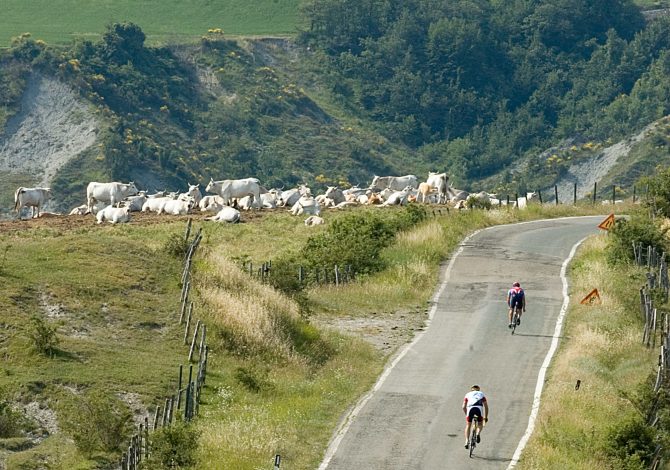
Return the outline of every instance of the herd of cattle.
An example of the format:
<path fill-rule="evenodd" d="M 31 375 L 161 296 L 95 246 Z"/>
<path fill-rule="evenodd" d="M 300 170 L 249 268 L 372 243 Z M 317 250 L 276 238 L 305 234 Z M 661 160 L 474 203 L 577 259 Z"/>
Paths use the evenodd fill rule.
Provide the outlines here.
<path fill-rule="evenodd" d="M 196 210 L 215 214 L 205 220 L 233 223 L 240 221 L 240 210 L 287 208 L 295 216 L 308 215 L 305 225 L 317 225 L 325 222 L 320 216 L 323 208 L 341 208 L 360 205 L 376 205 L 380 206 L 403 205 L 412 202 L 428 204 L 449 204 L 459 209 L 477 204 L 501 204 L 494 195 L 484 192 L 474 194 L 452 188 L 448 183 L 449 177 L 444 173 L 430 172 L 425 182 L 419 182 L 416 175 L 374 177 L 368 188 L 353 187 L 345 189 L 333 186 L 328 187 L 325 193 L 314 196 L 309 188 L 304 184 L 292 189 L 265 189 L 257 178 L 215 181 L 211 179 L 204 190 L 208 195 L 203 196 L 198 185 L 189 185 L 188 192 L 159 192 L 152 194 L 139 190 L 133 182 L 127 183 L 114 182 L 106 183 L 92 182 L 87 185 L 86 203 L 73 209 L 69 215 L 94 214 L 98 222 L 124 223 L 130 221 L 130 212 L 155 212 L 159 214 L 184 215 Z M 31 217 L 39 217 L 49 213 L 39 212 L 51 197 L 51 188 L 19 188 L 15 192 L 15 211 L 20 214 L 22 208 L 27 207 L 31 209 Z M 525 197 L 513 202 L 522 207 L 534 196 L 532 192 Z"/>

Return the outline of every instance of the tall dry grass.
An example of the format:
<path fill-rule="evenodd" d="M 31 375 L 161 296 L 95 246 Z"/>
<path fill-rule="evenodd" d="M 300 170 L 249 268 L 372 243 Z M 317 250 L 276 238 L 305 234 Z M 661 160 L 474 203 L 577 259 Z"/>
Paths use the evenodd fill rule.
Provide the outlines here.
<path fill-rule="evenodd" d="M 222 331 L 230 347 L 246 354 L 259 354 L 275 356 L 282 359 L 297 360 L 293 347 L 289 340 L 282 334 L 283 330 L 281 326 L 285 321 L 297 321 L 299 317 L 299 309 L 296 303 L 275 289 L 252 278 L 220 251 L 213 251 L 209 257 L 210 270 L 199 279 L 198 288 L 207 309 L 204 315 L 214 326 Z"/>
<path fill-rule="evenodd" d="M 571 469 L 585 469 L 590 468 L 619 469 L 624 464 L 612 456 L 610 438 L 614 430 L 638 416 L 640 412 L 635 402 L 654 365 L 655 351 L 646 349 L 641 343 L 642 325 L 636 291 L 643 281 L 643 274 L 633 268 L 610 267 L 603 258 L 607 236 L 603 235 L 586 240 L 573 263 L 570 278 L 571 305 L 567 315 L 561 345 L 549 371 L 536 428 L 518 466 L 520 470 Z M 601 304 L 580 305 L 579 301 L 594 288 L 598 288 Z M 575 390 L 576 380 L 580 380 L 579 390 Z"/>

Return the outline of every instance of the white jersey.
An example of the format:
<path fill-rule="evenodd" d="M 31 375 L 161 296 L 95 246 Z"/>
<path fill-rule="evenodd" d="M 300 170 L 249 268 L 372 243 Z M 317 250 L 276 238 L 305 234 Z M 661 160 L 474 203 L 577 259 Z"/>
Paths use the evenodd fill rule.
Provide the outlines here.
<path fill-rule="evenodd" d="M 478 407 L 481 409 L 486 401 L 486 398 L 483 392 L 476 390 L 467 393 L 464 398 L 468 411 L 473 407 Z"/>

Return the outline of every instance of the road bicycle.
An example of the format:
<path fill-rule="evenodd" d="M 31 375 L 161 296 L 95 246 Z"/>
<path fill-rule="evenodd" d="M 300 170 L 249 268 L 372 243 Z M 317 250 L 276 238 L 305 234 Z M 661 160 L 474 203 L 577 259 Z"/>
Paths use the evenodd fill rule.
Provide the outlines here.
<path fill-rule="evenodd" d="M 511 333 L 513 336 L 521 315 L 521 307 L 515 307 L 512 319 L 512 324 Z"/>
<path fill-rule="evenodd" d="M 478 423 L 480 418 L 478 416 L 474 416 L 471 423 L 471 432 L 469 440 L 469 457 L 472 458 L 473 452 L 476 445 L 477 439 L 476 441 Z"/>

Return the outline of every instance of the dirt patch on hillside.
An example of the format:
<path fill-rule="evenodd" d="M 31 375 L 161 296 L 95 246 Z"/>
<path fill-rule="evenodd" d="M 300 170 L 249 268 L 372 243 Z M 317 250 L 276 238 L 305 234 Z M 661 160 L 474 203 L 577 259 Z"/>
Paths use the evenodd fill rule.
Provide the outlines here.
<path fill-rule="evenodd" d="M 20 112 L 8 122 L 4 138 L 0 139 L 0 172 L 13 174 L 34 176 L 34 186 L 48 186 L 60 168 L 74 157 L 95 143 L 99 129 L 99 124 L 91 111 L 68 85 L 54 78 L 33 74 L 28 81 L 26 90 L 22 98 Z"/>

